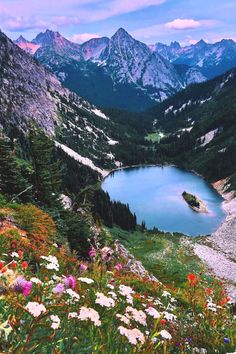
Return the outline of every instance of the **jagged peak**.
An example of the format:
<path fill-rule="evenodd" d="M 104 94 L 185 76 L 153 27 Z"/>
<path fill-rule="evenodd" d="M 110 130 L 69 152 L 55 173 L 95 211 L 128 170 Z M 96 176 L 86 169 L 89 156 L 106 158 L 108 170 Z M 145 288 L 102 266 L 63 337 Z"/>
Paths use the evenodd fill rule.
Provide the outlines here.
<path fill-rule="evenodd" d="M 207 46 L 208 44 L 202 39 L 196 43 L 195 46 L 199 46 L 197 47 L 201 46 L 204 47 L 202 46 Z"/>
<path fill-rule="evenodd" d="M 121 37 L 126 38 L 124 37 L 129 38 L 133 39 L 133 37 L 123 28 L 119 28 L 112 37 L 113 40 Z"/>
<path fill-rule="evenodd" d="M 32 43 L 43 44 L 48 44 L 54 42 L 59 39 L 64 41 L 68 41 L 58 32 L 55 32 L 51 30 L 47 29 L 45 32 L 41 32 L 37 35 L 35 39 L 33 39 Z"/>
<path fill-rule="evenodd" d="M 28 43 L 29 42 L 26 38 L 25 40 L 25 36 L 24 38 L 21 34 L 14 42 L 18 44 L 19 43 Z"/>
<path fill-rule="evenodd" d="M 181 47 L 180 43 L 176 41 L 174 41 L 170 43 L 170 47 L 176 49 L 180 49 Z"/>

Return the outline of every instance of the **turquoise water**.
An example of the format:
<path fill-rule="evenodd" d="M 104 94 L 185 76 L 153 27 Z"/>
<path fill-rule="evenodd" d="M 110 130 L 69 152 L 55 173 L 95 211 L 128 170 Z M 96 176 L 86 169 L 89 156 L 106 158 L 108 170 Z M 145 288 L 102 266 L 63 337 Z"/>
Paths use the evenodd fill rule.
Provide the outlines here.
<path fill-rule="evenodd" d="M 104 181 L 102 185 L 103 190 L 109 193 L 112 200 L 119 201 L 129 205 L 132 212 L 136 213 L 139 224 L 144 220 L 148 228 L 153 228 L 154 226 L 163 231 L 178 232 L 184 233 L 191 236 L 206 235 L 211 233 L 216 230 L 223 221 L 226 216 L 222 208 L 223 199 L 204 179 L 197 175 L 179 168 L 170 166 L 162 167 L 155 166 L 153 167 L 144 167 L 130 168 L 116 171 L 108 176 Z M 199 197 L 205 204 L 210 212 L 206 214 L 194 212 L 181 197 L 184 190 Z"/>

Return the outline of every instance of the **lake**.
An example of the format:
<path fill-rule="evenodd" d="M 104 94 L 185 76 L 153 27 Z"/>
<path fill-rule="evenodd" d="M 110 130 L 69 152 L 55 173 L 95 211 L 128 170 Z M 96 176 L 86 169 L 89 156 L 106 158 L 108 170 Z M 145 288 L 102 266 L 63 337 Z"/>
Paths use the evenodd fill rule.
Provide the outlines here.
<path fill-rule="evenodd" d="M 146 167 L 137 167 L 118 170 L 110 174 L 102 183 L 102 189 L 109 193 L 112 200 L 121 202 L 129 205 L 131 211 L 136 213 L 138 223 L 145 221 L 146 227 L 151 229 L 156 226 L 161 231 L 178 232 L 192 236 L 207 235 L 216 230 L 226 217 L 226 215 L 222 207 L 223 199 L 213 188 L 210 184 L 206 182 L 203 178 L 191 172 L 176 167 L 170 166 L 161 167 L 157 166 L 148 166 Z M 197 196 L 204 202 L 210 213 L 198 213 L 192 210 L 184 200 L 182 196 L 183 191 L 186 191 Z"/>

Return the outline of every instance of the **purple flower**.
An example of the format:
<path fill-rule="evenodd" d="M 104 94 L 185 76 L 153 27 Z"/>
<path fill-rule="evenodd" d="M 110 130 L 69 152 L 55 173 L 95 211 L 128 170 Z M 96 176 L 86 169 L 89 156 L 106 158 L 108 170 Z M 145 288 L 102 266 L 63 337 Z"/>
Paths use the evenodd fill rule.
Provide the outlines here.
<path fill-rule="evenodd" d="M 76 285 L 76 279 L 71 275 L 67 276 L 64 280 L 64 284 L 66 288 L 66 289 L 70 289 L 74 290 Z"/>
<path fill-rule="evenodd" d="M 65 288 L 64 289 L 64 284 L 60 283 L 56 285 L 52 290 L 53 293 L 56 294 L 62 294 L 64 292 Z"/>
<path fill-rule="evenodd" d="M 26 297 L 30 294 L 32 287 L 33 283 L 31 281 L 27 281 L 23 276 L 19 276 L 15 281 L 14 286 L 14 291 L 21 293 Z"/>
<path fill-rule="evenodd" d="M 94 247 L 91 247 L 88 253 L 90 257 L 95 257 L 96 255 L 96 249 L 95 251 Z"/>
<path fill-rule="evenodd" d="M 228 338 L 224 338 L 224 343 L 230 343 L 230 339 Z"/>
<path fill-rule="evenodd" d="M 87 266 L 84 264 L 80 264 L 80 271 L 86 271 L 87 270 Z"/>
<path fill-rule="evenodd" d="M 114 268 L 118 271 L 120 271 L 124 268 L 123 267 L 121 263 L 117 263 L 119 264 L 116 264 Z"/>

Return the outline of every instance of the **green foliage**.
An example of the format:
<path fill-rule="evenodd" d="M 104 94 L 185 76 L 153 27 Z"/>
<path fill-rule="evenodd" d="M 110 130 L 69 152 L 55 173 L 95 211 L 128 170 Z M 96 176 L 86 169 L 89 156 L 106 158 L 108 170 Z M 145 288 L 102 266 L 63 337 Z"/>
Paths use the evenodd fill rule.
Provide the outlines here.
<path fill-rule="evenodd" d="M 10 198 L 14 198 L 18 199 L 19 198 L 26 201 L 29 200 L 29 184 L 26 179 L 23 175 L 19 164 L 16 157 L 15 152 L 12 148 L 12 145 L 8 139 L 4 138 L 0 138 L 0 188 L 1 192 Z"/>
<path fill-rule="evenodd" d="M 61 184 L 61 173 L 58 161 L 54 162 L 53 159 L 53 150 L 54 148 L 53 143 L 43 132 L 39 131 L 34 131 L 32 130 L 30 134 L 30 144 L 31 150 L 30 150 L 33 168 L 33 185 L 35 193 L 36 199 L 40 202 L 48 206 L 52 206 L 58 203 L 59 192 Z"/>
<path fill-rule="evenodd" d="M 109 194 L 100 189 L 96 189 L 94 192 L 93 205 L 93 212 L 95 216 L 99 216 L 100 219 L 104 222 L 106 226 L 112 227 L 113 225 L 117 225 L 126 230 L 135 230 L 137 224 L 136 215 L 131 213 L 128 205 L 123 204 L 119 202 L 115 202 L 110 200 Z"/>
<path fill-rule="evenodd" d="M 199 208 L 200 204 L 197 197 L 191 194 L 186 192 L 185 190 L 182 194 L 182 195 L 185 200 L 190 206 Z"/>

